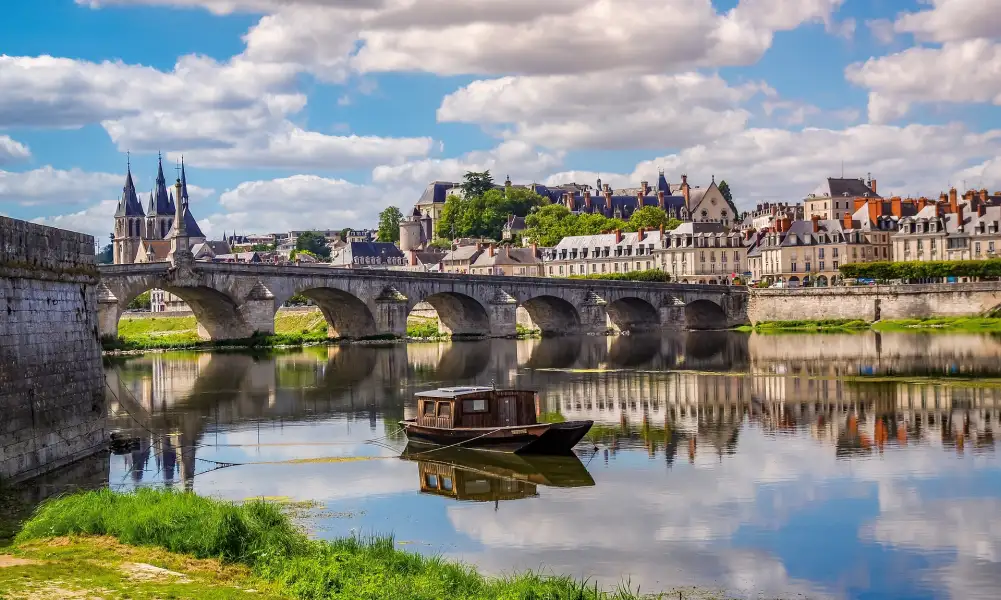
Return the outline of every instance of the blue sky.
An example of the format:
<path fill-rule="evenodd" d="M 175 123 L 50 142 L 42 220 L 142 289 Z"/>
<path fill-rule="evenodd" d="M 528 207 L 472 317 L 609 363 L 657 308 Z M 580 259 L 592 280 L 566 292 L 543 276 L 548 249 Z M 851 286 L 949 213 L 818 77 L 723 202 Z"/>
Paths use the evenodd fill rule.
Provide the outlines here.
<path fill-rule="evenodd" d="M 935 196 L 950 186 L 1001 188 L 1001 0 L 435 0 L 37 0 L 7 3 L 0 33 L 0 213 L 102 235 L 110 231 L 129 151 L 138 188 L 149 190 L 161 151 L 170 170 L 183 153 L 194 192 L 192 210 L 208 234 L 373 225 L 376 213 L 390 203 L 408 209 L 431 179 L 457 180 L 467 170 L 490 169 L 499 180 L 508 174 L 517 182 L 611 181 L 616 186 L 636 185 L 662 168 L 673 182 L 686 172 L 695 186 L 726 178 L 744 209 L 762 200 L 800 200 L 827 176 L 873 174 L 881 193 Z"/>

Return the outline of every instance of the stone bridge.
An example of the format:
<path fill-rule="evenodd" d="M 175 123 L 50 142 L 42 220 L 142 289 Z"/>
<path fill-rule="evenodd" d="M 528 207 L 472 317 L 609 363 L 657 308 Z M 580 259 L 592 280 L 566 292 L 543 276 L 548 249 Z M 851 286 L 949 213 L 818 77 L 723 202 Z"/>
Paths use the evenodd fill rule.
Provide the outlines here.
<path fill-rule="evenodd" d="M 200 337 L 214 340 L 247 338 L 256 332 L 273 333 L 276 310 L 295 295 L 305 296 L 319 306 L 327 321 L 330 337 L 355 338 L 405 336 L 408 313 L 423 300 L 436 309 L 444 333 L 501 337 L 515 335 L 518 319 L 548 334 L 599 333 L 646 330 L 659 327 L 698 329 L 720 329 L 746 323 L 747 289 L 725 286 L 443 274 L 335 269 L 328 267 L 297 267 L 190 262 L 177 264 L 159 263 L 101 266 L 98 290 L 100 334 L 117 335 L 119 319 L 133 298 L 152 288 L 162 289 L 184 299 L 198 319 Z"/>

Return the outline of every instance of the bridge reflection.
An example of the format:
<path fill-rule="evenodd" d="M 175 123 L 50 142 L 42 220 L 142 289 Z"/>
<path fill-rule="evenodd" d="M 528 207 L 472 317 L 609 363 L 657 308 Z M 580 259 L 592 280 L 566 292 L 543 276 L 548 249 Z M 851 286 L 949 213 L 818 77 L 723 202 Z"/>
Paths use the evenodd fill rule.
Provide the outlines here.
<path fill-rule="evenodd" d="M 421 389 L 458 384 L 512 385 L 538 389 L 543 400 L 539 410 L 572 419 L 594 419 L 594 434 L 611 455 L 626 446 L 641 446 L 672 463 L 679 452 L 695 462 L 701 455 L 717 461 L 736 452 L 742 426 L 749 424 L 772 436 L 807 428 L 819 443 L 830 444 L 838 456 L 849 457 L 912 444 L 931 444 L 957 452 L 993 451 L 995 423 L 1001 415 L 1001 388 L 951 385 L 948 376 L 971 371 L 994 373 L 1001 346 L 993 337 L 964 337 L 962 343 L 943 336 L 927 342 L 925 352 L 908 336 L 759 337 L 726 332 L 690 332 L 664 336 L 574 337 L 527 340 L 496 339 L 466 342 L 315 347 L 291 353 L 255 354 L 221 353 L 166 353 L 116 360 L 109 365 L 109 402 L 114 427 L 132 431 L 142 441 L 123 458 L 128 480 L 137 485 L 152 479 L 189 486 L 198 468 L 197 448 L 208 434 L 258 423 L 304 422 L 335 417 L 365 423 L 380 435 L 396 429 L 396 421 L 410 414 L 413 394 Z M 876 373 L 937 373 L 944 381 L 890 381 L 851 377 L 867 370 Z M 980 344 L 972 354 L 968 344 Z"/>

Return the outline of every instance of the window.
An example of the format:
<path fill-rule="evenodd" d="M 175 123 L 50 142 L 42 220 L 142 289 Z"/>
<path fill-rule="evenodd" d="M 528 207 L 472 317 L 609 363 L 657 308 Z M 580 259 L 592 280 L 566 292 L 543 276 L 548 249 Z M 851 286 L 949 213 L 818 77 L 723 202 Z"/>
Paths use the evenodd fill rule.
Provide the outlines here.
<path fill-rule="evenodd" d="M 465 414 L 483 412 L 487 412 L 487 400 L 484 399 L 463 400 L 463 413 Z"/>
<path fill-rule="evenodd" d="M 838 261 L 834 261 L 833 264 L 833 268 L 834 270 L 838 270 L 839 266 L 839 262 Z"/>
<path fill-rule="evenodd" d="M 562 275 L 564 274 L 564 267 L 561 265 L 559 268 L 559 274 Z"/>
<path fill-rule="evenodd" d="M 735 262 L 739 262 L 739 251 L 734 251 L 733 255 L 733 259 Z"/>
<path fill-rule="evenodd" d="M 574 265 L 570 265 L 569 268 L 569 274 L 572 275 L 574 274 L 575 270 L 575 269 Z"/>
<path fill-rule="evenodd" d="M 591 272 L 594 273 L 596 272 L 597 265 L 593 263 L 591 265 Z"/>
<path fill-rule="evenodd" d="M 820 259 L 824 259 L 825 257 L 825 250 L 822 248 L 821 247 L 818 251 L 818 258 Z"/>
<path fill-rule="evenodd" d="M 651 261 L 646 261 L 646 269 L 649 270 L 651 269 Z"/>
<path fill-rule="evenodd" d="M 550 266 L 548 271 L 550 275 L 552 275 L 554 274 L 554 270 L 552 266 Z"/>
<path fill-rule="evenodd" d="M 811 264 L 810 262 L 806 262 L 805 265 L 805 272 L 809 273 L 811 270 Z"/>
<path fill-rule="evenodd" d="M 614 263 L 614 270 L 615 272 L 619 272 L 619 263 Z"/>
<path fill-rule="evenodd" d="M 606 265 L 607 264 L 603 263 L 601 265 L 601 272 L 604 273 L 606 272 Z"/>
<path fill-rule="evenodd" d="M 449 477 L 441 477 L 441 490 L 451 492 L 453 489 L 453 480 Z"/>
<path fill-rule="evenodd" d="M 436 475 L 431 473 L 425 474 L 425 484 L 427 488 L 436 489 L 438 488 L 438 479 Z"/>
<path fill-rule="evenodd" d="M 435 412 L 435 403 L 432 401 L 424 401 L 423 406 L 423 416 L 434 416 Z"/>
<path fill-rule="evenodd" d="M 832 251 L 833 255 L 833 258 L 837 259 L 839 256 L 839 250 L 838 248 L 834 248 Z"/>
<path fill-rule="evenodd" d="M 451 402 L 437 402 L 437 417 L 449 417 L 451 410 Z"/>
<path fill-rule="evenodd" d="M 995 242 L 991 241 L 989 242 L 988 243 L 988 252 L 993 253 L 995 250 Z"/>
<path fill-rule="evenodd" d="M 975 245 L 975 253 L 979 255 L 980 253 L 981 255 L 981 246 L 980 242 L 976 242 Z"/>
<path fill-rule="evenodd" d="M 819 269 L 820 271 L 824 271 L 825 269 L 825 263 L 824 261 L 820 261 L 819 264 Z"/>

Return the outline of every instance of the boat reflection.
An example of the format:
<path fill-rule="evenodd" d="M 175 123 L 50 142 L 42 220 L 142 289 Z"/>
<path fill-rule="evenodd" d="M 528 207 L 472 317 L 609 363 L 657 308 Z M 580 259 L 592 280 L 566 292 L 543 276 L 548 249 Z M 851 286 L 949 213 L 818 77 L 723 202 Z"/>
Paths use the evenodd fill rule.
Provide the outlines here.
<path fill-rule="evenodd" d="M 426 446 L 408 444 L 401 455 L 402 459 L 417 462 L 421 492 L 472 502 L 495 502 L 501 500 L 513 500 L 538 496 L 538 486 L 570 488 L 594 486 L 595 482 L 585 466 L 576 455 L 558 456 L 541 456 L 461 449 L 435 449 L 428 451 Z"/>

